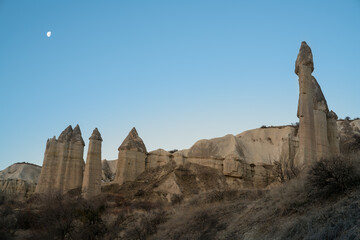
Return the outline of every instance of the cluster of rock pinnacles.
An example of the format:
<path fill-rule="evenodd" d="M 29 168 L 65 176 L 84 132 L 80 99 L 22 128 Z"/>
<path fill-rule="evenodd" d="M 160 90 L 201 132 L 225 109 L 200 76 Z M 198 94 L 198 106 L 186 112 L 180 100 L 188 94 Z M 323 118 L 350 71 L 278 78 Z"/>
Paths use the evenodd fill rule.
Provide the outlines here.
<path fill-rule="evenodd" d="M 58 139 L 54 138 L 48 140 L 46 146 L 42 170 L 36 189 L 36 193 L 43 193 L 54 192 L 65 193 L 73 189 L 77 189 L 81 188 L 84 198 L 91 198 L 101 193 L 101 180 L 102 176 L 101 155 L 101 148 L 102 138 L 96 127 L 89 139 L 89 146 L 87 155 L 86 164 L 84 164 L 83 155 L 85 143 L 84 144 L 78 124 L 74 129 L 70 126 L 65 129 L 60 135 Z M 296 137 L 298 142 L 298 145 L 294 154 L 293 165 L 300 169 L 320 159 L 340 154 L 339 143 L 339 139 L 336 121 L 337 121 L 337 116 L 333 111 L 329 111 L 325 98 L 317 81 L 312 75 L 314 69 L 312 53 L 310 47 L 303 41 L 296 60 L 295 71 L 299 78 L 299 102 L 298 107 L 299 129 Z M 142 140 L 134 127 L 118 149 L 119 151 L 115 178 L 114 182 L 120 184 L 129 181 L 134 181 L 146 168 L 154 167 L 151 160 L 152 155 L 147 153 L 146 148 Z M 183 164 L 184 160 L 182 157 L 178 163 L 177 155 L 173 155 L 177 164 Z M 233 164 L 224 160 L 224 169 L 228 167 L 225 164 Z M 159 155 L 167 157 L 168 152 L 164 153 L 160 152 Z"/>

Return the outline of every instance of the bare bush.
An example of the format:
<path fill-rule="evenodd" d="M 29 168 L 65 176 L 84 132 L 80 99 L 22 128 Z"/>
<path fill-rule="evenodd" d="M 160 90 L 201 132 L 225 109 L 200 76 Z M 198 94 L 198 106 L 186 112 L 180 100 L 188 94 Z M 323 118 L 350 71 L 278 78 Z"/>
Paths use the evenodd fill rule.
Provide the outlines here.
<path fill-rule="evenodd" d="M 145 239 L 149 236 L 155 234 L 157 231 L 158 225 L 165 222 L 167 219 L 167 213 L 163 210 L 159 209 L 161 210 L 157 210 L 145 213 L 144 215 L 140 216 L 140 220 L 133 224 L 126 230 L 125 234 L 125 238 L 128 239 L 136 239 L 141 240 Z"/>
<path fill-rule="evenodd" d="M 171 198 L 171 202 L 174 206 L 176 204 L 180 204 L 183 200 L 184 199 L 183 195 L 179 194 L 174 194 L 174 196 L 173 194 Z"/>
<path fill-rule="evenodd" d="M 360 176 L 358 168 L 351 160 L 338 157 L 333 157 L 335 158 L 323 159 L 317 162 L 313 165 L 308 174 L 307 184 L 310 188 L 310 194 L 320 196 L 318 197 L 326 198 L 332 195 L 341 194 L 347 191 L 360 184 Z"/>
<path fill-rule="evenodd" d="M 16 218 L 13 210 L 8 206 L 2 206 L 4 207 L 0 208 L 0 240 L 11 239 L 14 235 L 16 231 Z"/>

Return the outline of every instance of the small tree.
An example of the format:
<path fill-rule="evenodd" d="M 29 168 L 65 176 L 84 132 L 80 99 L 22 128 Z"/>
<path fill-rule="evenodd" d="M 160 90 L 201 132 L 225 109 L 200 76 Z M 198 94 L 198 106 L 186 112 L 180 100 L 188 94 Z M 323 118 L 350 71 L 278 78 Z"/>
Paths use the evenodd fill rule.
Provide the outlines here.
<path fill-rule="evenodd" d="M 359 185 L 360 181 L 360 175 L 358 170 L 352 161 L 338 157 L 333 157 L 335 158 L 323 159 L 315 163 L 309 171 L 308 174 L 308 179 L 307 183 L 310 188 L 310 193 L 313 195 L 317 195 L 325 198 L 336 194 L 340 194 L 344 193 L 354 187 Z"/>

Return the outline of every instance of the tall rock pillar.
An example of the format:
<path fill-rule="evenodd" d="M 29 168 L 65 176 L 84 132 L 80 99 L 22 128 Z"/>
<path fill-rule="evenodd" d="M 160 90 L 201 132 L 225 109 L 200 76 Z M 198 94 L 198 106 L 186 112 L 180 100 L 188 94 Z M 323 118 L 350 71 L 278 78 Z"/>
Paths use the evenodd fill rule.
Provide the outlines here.
<path fill-rule="evenodd" d="M 118 149 L 119 150 L 117 166 L 115 181 L 119 184 L 122 184 L 127 181 L 134 181 L 141 173 L 145 171 L 145 163 L 147 151 L 145 145 L 142 140 L 139 136 L 135 128 L 133 128 Z"/>
<path fill-rule="evenodd" d="M 95 128 L 90 138 L 86 162 L 85 169 L 82 186 L 82 193 L 84 198 L 87 199 L 91 198 L 100 194 L 101 192 L 102 167 L 101 160 L 101 150 L 102 138 L 97 128 Z"/>
<path fill-rule="evenodd" d="M 304 42 L 302 42 L 296 62 L 295 72 L 299 77 L 299 103 L 298 107 L 299 127 L 299 150 L 296 159 L 296 163 L 297 167 L 310 164 L 315 161 L 333 156 L 339 154 L 339 142 L 336 122 L 337 116 L 333 111 L 329 112 L 327 102 L 317 81 L 312 75 L 314 69 L 312 53 L 310 47 Z"/>
<path fill-rule="evenodd" d="M 37 185 L 35 191 L 37 193 L 48 193 L 55 189 L 54 188 L 54 187 L 56 183 L 57 177 L 58 162 L 56 158 L 57 142 L 55 135 L 52 139 L 48 139 L 46 144 L 46 148 L 44 156 L 43 164 Z"/>
<path fill-rule="evenodd" d="M 81 189 L 83 180 L 84 163 L 83 156 L 84 148 L 85 144 L 81 134 L 81 130 L 78 124 L 74 129 L 71 136 L 69 148 L 69 152 L 66 164 L 64 179 L 63 192 L 65 193 L 70 190 L 75 189 Z"/>
<path fill-rule="evenodd" d="M 314 95 L 312 79 L 312 73 L 314 69 L 312 53 L 310 47 L 305 43 L 307 42 L 302 42 L 301 45 L 300 50 L 297 57 L 295 71 L 299 78 L 299 91 L 300 89 L 299 98 L 298 111 L 297 115 L 299 119 L 299 142 L 298 165 L 302 165 L 311 163 L 316 160 L 316 144 L 315 137 L 314 108 L 313 95 Z"/>
<path fill-rule="evenodd" d="M 69 157 L 69 151 L 70 143 L 73 131 L 72 127 L 70 124 L 60 135 L 58 139 L 56 155 L 57 161 L 58 161 L 57 178 L 54 188 L 61 193 L 63 193 L 63 191 L 65 183 L 65 176 L 67 164 Z"/>

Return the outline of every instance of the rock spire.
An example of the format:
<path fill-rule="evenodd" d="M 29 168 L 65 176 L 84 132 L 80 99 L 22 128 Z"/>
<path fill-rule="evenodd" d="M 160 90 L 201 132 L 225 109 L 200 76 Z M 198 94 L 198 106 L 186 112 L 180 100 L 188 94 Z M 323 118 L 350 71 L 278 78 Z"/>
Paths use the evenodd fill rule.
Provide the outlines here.
<path fill-rule="evenodd" d="M 299 117 L 299 131 L 298 135 L 299 139 L 299 149 L 297 157 L 297 165 L 301 166 L 309 164 L 320 159 L 329 157 L 336 152 L 329 149 L 338 148 L 338 144 L 335 139 L 337 136 L 337 129 L 334 129 L 333 114 L 329 114 L 327 102 L 317 81 L 312 75 L 314 68 L 312 51 L 306 42 L 302 42 L 295 64 L 295 72 L 299 78 L 299 100 L 297 117 Z"/>
<path fill-rule="evenodd" d="M 89 139 L 89 145 L 88 149 L 84 175 L 82 186 L 82 193 L 84 198 L 87 199 L 91 198 L 100 194 L 101 192 L 102 167 L 101 160 L 101 150 L 102 138 L 100 133 L 96 127 Z"/>

